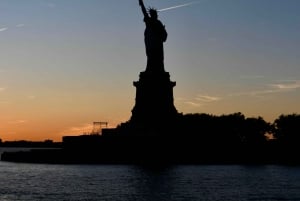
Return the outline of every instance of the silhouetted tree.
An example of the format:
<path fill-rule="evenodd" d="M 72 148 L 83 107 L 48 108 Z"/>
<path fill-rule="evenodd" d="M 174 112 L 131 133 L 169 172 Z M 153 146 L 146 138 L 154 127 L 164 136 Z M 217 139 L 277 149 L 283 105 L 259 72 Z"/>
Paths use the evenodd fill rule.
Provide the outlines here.
<path fill-rule="evenodd" d="M 235 113 L 227 115 L 223 115 L 219 117 L 217 123 L 215 124 L 215 128 L 217 129 L 215 133 L 217 138 L 218 138 L 223 142 L 229 144 L 234 144 L 239 143 L 242 141 L 243 129 L 243 125 L 245 120 L 245 116 L 242 113 L 238 112 L 240 113 Z"/>
<path fill-rule="evenodd" d="M 285 143 L 300 143 L 300 115 L 298 114 L 291 114 L 287 115 L 280 115 L 274 122 L 274 126 L 275 128 L 274 133 L 274 137 L 279 141 Z"/>
<path fill-rule="evenodd" d="M 199 114 L 195 113 L 197 114 L 189 114 L 183 115 L 182 119 L 181 119 L 180 123 L 184 129 L 185 133 L 190 136 L 191 135 L 197 136 L 202 135 L 203 135 L 206 133 L 210 133 L 211 131 L 211 122 L 213 118 L 211 115 L 205 114 Z"/>
<path fill-rule="evenodd" d="M 242 133 L 242 140 L 247 143 L 255 143 L 253 144 L 261 143 L 265 143 L 266 141 L 267 140 L 265 135 L 270 132 L 271 132 L 271 127 L 270 123 L 266 122 L 262 117 L 257 117 L 259 118 L 247 118 L 244 123 L 244 127 Z"/>
<path fill-rule="evenodd" d="M 266 138 L 265 134 L 271 132 L 271 127 L 270 123 L 266 122 L 262 117 L 254 118 L 247 118 L 241 113 L 234 113 L 227 115 L 215 116 L 207 114 L 189 114 L 183 115 L 179 122 L 181 130 L 180 128 L 177 134 L 183 137 L 189 137 L 198 138 L 199 141 L 206 141 L 212 143 L 225 144 L 252 143 L 262 143 L 266 142 Z"/>

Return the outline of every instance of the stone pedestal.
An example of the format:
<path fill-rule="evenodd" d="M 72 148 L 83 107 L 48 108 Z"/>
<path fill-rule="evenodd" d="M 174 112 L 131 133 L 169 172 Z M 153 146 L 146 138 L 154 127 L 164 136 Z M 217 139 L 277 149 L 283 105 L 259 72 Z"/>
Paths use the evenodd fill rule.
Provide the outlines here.
<path fill-rule="evenodd" d="M 136 88 L 136 94 L 135 105 L 132 111 L 132 116 L 130 122 L 136 127 L 144 129 L 149 130 L 166 127 L 175 119 L 178 113 L 174 105 L 173 88 L 177 83 L 170 81 L 170 76 L 168 72 L 162 71 L 146 71 L 140 73 L 140 80 L 133 83 Z"/>

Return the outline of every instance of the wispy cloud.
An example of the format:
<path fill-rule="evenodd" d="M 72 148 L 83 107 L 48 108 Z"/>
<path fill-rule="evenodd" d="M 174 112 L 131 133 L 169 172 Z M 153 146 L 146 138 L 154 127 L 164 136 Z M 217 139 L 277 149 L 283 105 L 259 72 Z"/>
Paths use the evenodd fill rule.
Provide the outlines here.
<path fill-rule="evenodd" d="M 184 103 L 194 107 L 200 107 L 204 105 L 197 102 L 189 101 L 185 101 Z"/>
<path fill-rule="evenodd" d="M 263 89 L 243 92 L 230 94 L 229 96 L 261 96 L 269 94 L 277 93 L 281 93 L 294 91 L 298 89 L 300 89 L 300 80 L 284 80 L 273 84 L 269 84 L 265 85 Z"/>
<path fill-rule="evenodd" d="M 7 90 L 5 89 L 7 88 L 1 87 L 0 88 L 0 92 Z"/>
<path fill-rule="evenodd" d="M 29 122 L 26 120 L 20 119 L 22 120 L 15 120 L 7 122 L 10 124 L 23 124 Z"/>
<path fill-rule="evenodd" d="M 213 96 L 203 95 L 199 95 L 196 97 L 196 101 L 197 100 L 200 102 L 206 103 L 213 102 L 221 100 L 221 98 L 219 97 Z"/>
<path fill-rule="evenodd" d="M 271 84 L 270 86 L 276 89 L 281 90 L 294 90 L 300 88 L 300 80 L 287 80 L 282 82 L 285 82 L 283 83 Z"/>
<path fill-rule="evenodd" d="M 17 24 L 16 27 L 19 28 L 24 27 L 26 25 L 24 24 Z"/>
<path fill-rule="evenodd" d="M 264 89 L 260 90 L 255 90 L 251 91 L 239 92 L 230 94 L 227 96 L 260 96 L 268 94 L 270 94 L 278 92 L 278 90 L 272 89 Z"/>
<path fill-rule="evenodd" d="M 0 32 L 3 32 L 9 29 L 6 27 L 2 27 L 1 29 L 0 27 Z"/>
<path fill-rule="evenodd" d="M 184 103 L 185 104 L 195 107 L 201 107 L 206 105 L 210 103 L 222 100 L 222 98 L 221 97 L 206 95 L 199 94 L 195 97 L 190 99 L 184 98 L 177 98 L 176 100 Z"/>
<path fill-rule="evenodd" d="M 206 105 L 214 103 L 220 101 L 225 100 L 230 97 L 246 96 L 257 97 L 263 98 L 264 97 L 268 95 L 293 92 L 300 89 L 300 80 L 278 80 L 278 81 L 271 84 L 266 84 L 261 86 L 260 89 L 255 90 L 251 90 L 239 92 L 232 93 L 222 96 L 213 96 L 205 94 L 199 94 L 197 95 L 193 98 L 184 98 L 182 97 L 176 98 L 176 101 L 196 108 L 197 107 L 205 107 Z M 251 76 L 250 79 L 260 79 L 264 77 L 258 76 Z"/>

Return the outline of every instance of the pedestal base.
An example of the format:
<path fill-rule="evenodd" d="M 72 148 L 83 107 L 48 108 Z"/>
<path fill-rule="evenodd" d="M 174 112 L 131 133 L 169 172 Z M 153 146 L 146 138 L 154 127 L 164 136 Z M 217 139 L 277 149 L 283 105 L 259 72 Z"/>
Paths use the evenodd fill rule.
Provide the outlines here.
<path fill-rule="evenodd" d="M 147 72 L 141 72 L 139 81 L 133 83 L 136 88 L 136 94 L 135 105 L 132 111 L 132 116 L 130 122 L 137 127 L 148 129 L 159 127 L 160 128 L 166 126 L 176 118 L 178 113 L 174 105 L 173 88 L 177 83 L 170 81 L 170 76 L 168 72 Z"/>

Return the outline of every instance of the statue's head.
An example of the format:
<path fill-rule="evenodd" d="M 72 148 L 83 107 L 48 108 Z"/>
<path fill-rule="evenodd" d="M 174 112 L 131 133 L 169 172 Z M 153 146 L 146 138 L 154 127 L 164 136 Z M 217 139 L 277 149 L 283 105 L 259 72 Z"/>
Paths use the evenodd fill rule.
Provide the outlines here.
<path fill-rule="evenodd" d="M 149 8 L 149 13 L 151 18 L 156 19 L 158 18 L 157 10 L 154 8 Z"/>

